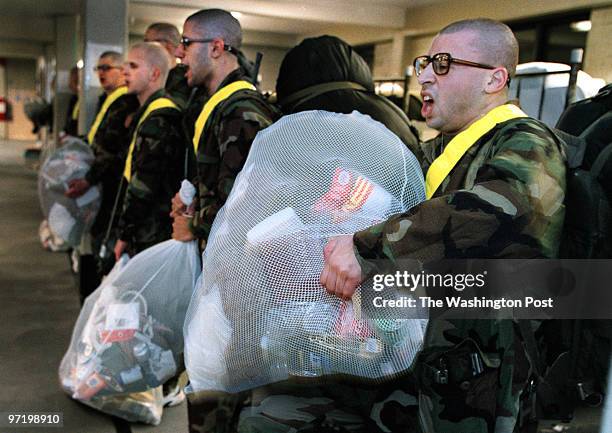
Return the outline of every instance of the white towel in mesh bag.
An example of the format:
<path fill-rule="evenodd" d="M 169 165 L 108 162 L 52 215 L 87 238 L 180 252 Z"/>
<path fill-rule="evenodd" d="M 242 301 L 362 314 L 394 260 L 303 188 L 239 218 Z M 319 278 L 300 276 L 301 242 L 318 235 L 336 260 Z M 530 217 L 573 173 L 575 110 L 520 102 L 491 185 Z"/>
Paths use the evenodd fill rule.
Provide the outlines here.
<path fill-rule="evenodd" d="M 56 150 L 47 157 L 39 172 L 38 183 L 38 190 L 41 207 L 52 233 L 71 246 L 75 247 L 79 245 L 82 236 L 92 225 L 100 206 L 101 200 L 100 190 L 98 186 L 93 186 L 84 194 L 76 199 L 68 198 L 64 194 L 68 187 L 68 182 L 73 179 L 84 178 L 94 160 L 94 156 L 90 146 L 80 139 L 73 137 L 67 137 L 62 147 Z"/>
<path fill-rule="evenodd" d="M 353 303 L 328 294 L 318 281 L 323 265 L 323 248 L 330 237 L 353 233 L 409 209 L 424 199 L 424 180 L 417 160 L 401 141 L 383 125 L 357 112 L 348 115 L 318 111 L 310 111 L 287 116 L 257 135 L 246 162 L 225 205 L 216 216 L 203 258 L 203 273 L 189 308 L 185 324 L 185 361 L 192 391 L 219 390 L 234 392 L 286 379 L 291 376 L 319 377 L 331 374 L 346 374 L 375 379 L 397 374 L 407 369 L 422 343 L 426 320 L 381 318 L 373 319 L 355 313 Z"/>
<path fill-rule="evenodd" d="M 182 332 L 186 311 L 201 269 L 198 248 L 195 241 L 187 243 L 170 240 L 149 248 L 134 257 L 125 265 L 120 261 L 98 288 L 86 299 L 74 329 L 70 345 L 59 368 L 60 381 L 64 390 L 74 398 L 100 410 L 129 420 L 158 424 L 161 416 L 161 392 L 157 388 L 176 374 L 184 342 Z"/>

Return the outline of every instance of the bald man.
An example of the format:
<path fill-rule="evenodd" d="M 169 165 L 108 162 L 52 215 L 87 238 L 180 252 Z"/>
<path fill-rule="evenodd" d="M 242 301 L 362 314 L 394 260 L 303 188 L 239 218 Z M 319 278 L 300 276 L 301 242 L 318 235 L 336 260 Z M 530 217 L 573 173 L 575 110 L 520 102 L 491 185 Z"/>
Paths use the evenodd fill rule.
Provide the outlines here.
<path fill-rule="evenodd" d="M 79 287 L 81 302 L 99 286 L 102 275 L 109 271 L 114 261 L 99 257 L 99 252 L 103 246 L 108 228 L 116 225 L 116 218 L 112 218 L 115 200 L 120 188 L 121 172 L 129 143 L 129 130 L 131 118 L 139 106 L 136 96 L 127 94 L 122 70 L 123 54 L 108 50 L 100 55 L 95 69 L 104 92 L 99 98 L 97 115 L 86 136 L 96 158 L 84 178 L 71 180 L 66 195 L 72 198 L 80 197 L 87 192 L 92 185 L 100 185 L 102 189 L 102 203 L 90 232 L 91 240 L 87 234 L 82 241 L 80 246 Z"/>
<path fill-rule="evenodd" d="M 415 59 L 414 64 L 423 99 L 422 114 L 429 126 L 442 133 L 424 146 L 427 162 L 426 190 L 427 200 L 405 213 L 350 236 L 331 239 L 325 250 L 325 266 L 320 279 L 328 292 L 349 299 L 375 266 L 374 260 L 409 258 L 431 263 L 447 258 L 553 258 L 557 256 L 564 219 L 565 163 L 558 139 L 540 122 L 528 117 L 516 106 L 508 104 L 508 84 L 515 71 L 518 58 L 518 44 L 510 29 L 504 24 L 487 19 L 457 21 L 444 28 L 434 39 L 428 53 Z M 510 320 L 449 320 L 435 319 L 430 321 L 424 348 L 417 360 L 415 369 L 420 389 L 419 403 L 421 428 L 425 432 L 464 433 L 511 433 L 515 427 L 520 395 L 526 384 L 528 365 L 522 341 Z"/>
<path fill-rule="evenodd" d="M 156 42 L 163 46 L 172 58 L 173 62 L 165 84 L 165 88 L 175 102 L 179 103 L 183 110 L 186 106 L 192 90 L 188 85 L 186 77 L 187 67 L 181 63 L 177 64 L 174 60 L 177 49 L 180 43 L 181 36 L 177 27 L 169 23 L 161 22 L 157 22 L 149 26 L 145 32 L 144 37 L 144 42 Z"/>
<path fill-rule="evenodd" d="M 119 237 L 114 250 L 117 259 L 125 252 L 132 256 L 149 247 L 170 238 L 172 230 L 170 216 L 170 202 L 176 190 L 180 188 L 180 184 L 183 174 L 183 164 L 187 144 L 181 128 L 181 111 L 178 105 L 163 88 L 172 65 L 172 59 L 164 48 L 158 43 L 141 43 L 131 46 L 124 67 L 124 75 L 129 94 L 135 95 L 141 105 L 134 118 L 130 135 L 131 139 L 123 174 L 127 187 L 119 220 Z"/>

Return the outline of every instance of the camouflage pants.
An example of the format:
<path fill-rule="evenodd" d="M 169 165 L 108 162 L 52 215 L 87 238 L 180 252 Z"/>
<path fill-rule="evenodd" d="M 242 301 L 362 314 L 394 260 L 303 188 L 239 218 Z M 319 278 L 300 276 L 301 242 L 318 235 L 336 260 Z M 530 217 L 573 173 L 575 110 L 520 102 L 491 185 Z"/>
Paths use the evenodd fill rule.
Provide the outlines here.
<path fill-rule="evenodd" d="M 283 382 L 258 388 L 247 393 L 233 394 L 213 392 L 188 393 L 190 432 L 288 433 L 307 432 L 317 433 L 334 432 L 360 433 L 395 432 L 411 433 L 417 431 L 417 406 L 413 385 L 409 381 L 399 379 L 391 383 L 382 385 L 358 385 L 342 382 L 319 384 L 291 382 Z"/>
<path fill-rule="evenodd" d="M 515 429 L 519 406 L 519 398 L 526 386 L 529 372 L 529 364 L 523 347 L 510 320 L 470 320 L 457 321 L 430 321 L 428 330 L 429 346 L 422 350 L 415 363 L 419 387 L 419 420 L 423 433 L 512 433 Z M 480 366 L 475 373 L 472 359 L 480 359 Z"/>

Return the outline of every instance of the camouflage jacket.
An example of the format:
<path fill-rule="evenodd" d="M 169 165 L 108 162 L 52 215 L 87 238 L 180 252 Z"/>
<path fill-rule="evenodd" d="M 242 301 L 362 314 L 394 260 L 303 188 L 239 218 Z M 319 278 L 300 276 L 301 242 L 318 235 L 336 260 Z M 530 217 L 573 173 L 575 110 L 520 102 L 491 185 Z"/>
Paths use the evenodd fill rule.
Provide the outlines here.
<path fill-rule="evenodd" d="M 186 107 L 184 111 L 183 122 L 183 127 L 187 137 L 194 137 L 195 125 L 204 105 L 209 98 L 206 90 L 202 87 L 191 88 L 191 93 Z M 194 166 L 193 169 L 195 174 L 195 161 L 193 161 Z"/>
<path fill-rule="evenodd" d="M 125 159 L 131 138 L 129 131 L 131 118 L 140 105 L 135 96 L 126 94 L 118 98 L 109 108 L 98 129 L 91 145 L 95 155 L 95 159 L 85 178 L 91 185 L 102 184 L 102 201 L 100 210 L 92 227 L 91 232 L 94 237 L 101 235 L 105 232 L 110 221 L 115 198 L 119 191 Z M 101 107 L 107 95 L 101 95 L 98 107 Z M 116 224 L 117 218 L 112 221 Z"/>
<path fill-rule="evenodd" d="M 129 134 L 130 118 L 138 109 L 139 103 L 136 96 L 127 94 L 121 96 L 111 105 L 99 126 L 93 141 L 91 145 L 95 155 L 95 160 L 86 177 L 90 184 L 96 184 L 109 178 L 119 181 L 123 168 L 123 164 L 131 138 Z M 98 106 L 101 107 L 107 95 L 101 95 Z"/>
<path fill-rule="evenodd" d="M 186 66 L 182 64 L 178 64 L 169 71 L 168 77 L 165 86 L 166 91 L 179 106 L 182 110 L 186 108 L 192 89 L 188 86 L 185 74 L 187 70 Z"/>
<path fill-rule="evenodd" d="M 265 101 L 258 92 L 249 90 L 240 90 L 218 105 L 211 114 L 202 133 L 196 157 L 197 177 L 193 183 L 197 185 L 199 199 L 197 212 L 192 221 L 191 230 L 198 239 L 205 242 L 208 237 L 214 219 L 218 211 L 224 204 L 233 186 L 236 177 L 245 163 L 249 150 L 257 132 L 271 124 L 278 116 L 277 111 Z M 218 88 L 221 88 L 233 82 L 245 79 L 244 71 L 237 69 L 228 75 Z"/>
<path fill-rule="evenodd" d="M 79 99 L 78 95 L 74 94 L 70 97 L 66 115 L 66 119 L 63 130 L 68 135 L 74 136 L 78 136 L 78 107 L 77 110 L 77 117 L 75 120 L 73 117 L 73 112 L 77 103 L 78 103 Z"/>
<path fill-rule="evenodd" d="M 354 237 L 359 255 L 364 259 L 409 257 L 427 262 L 445 258 L 512 258 L 553 257 L 557 255 L 564 218 L 565 172 L 565 160 L 557 138 L 544 125 L 533 119 L 525 118 L 510 120 L 499 125 L 484 136 L 469 149 L 431 198 L 403 214 L 396 215 L 385 222 L 358 233 Z M 433 160 L 440 155 L 450 139 L 441 135 L 423 145 L 426 161 L 424 165 L 425 173 Z"/>
<path fill-rule="evenodd" d="M 119 225 L 119 238 L 128 242 L 128 253 L 135 254 L 148 247 L 171 237 L 172 223 L 169 214 L 171 210 L 171 199 L 180 188 L 180 183 L 183 177 L 185 152 L 188 148 L 186 137 L 182 134 L 181 122 L 182 112 L 172 108 L 163 108 L 151 112 L 135 131 L 137 123 L 150 103 L 161 97 L 169 97 L 164 90 L 158 90 L 140 108 L 133 120 L 133 125 L 130 137 L 136 132 L 136 140 L 132 155 L 131 178 L 126 189 Z"/>
<path fill-rule="evenodd" d="M 557 138 L 542 124 L 531 118 L 511 119 L 498 125 L 478 140 L 466 153 L 431 198 L 403 214 L 354 235 L 356 253 L 364 271 L 372 269 L 369 259 L 386 258 L 393 260 L 403 257 L 432 262 L 444 258 L 513 258 L 556 257 L 564 219 L 565 159 Z M 512 433 L 518 410 L 518 399 L 527 379 L 529 367 L 515 324 L 509 320 L 454 320 L 439 318 L 430 320 L 423 349 L 415 363 L 415 372 L 420 392 L 419 400 L 421 428 L 426 432 L 465 433 Z M 450 140 L 446 137 L 440 136 L 424 145 L 428 167 Z M 471 373 L 469 360 L 471 356 L 479 356 L 484 366 L 484 371 L 476 376 Z M 445 371 L 449 379 L 446 383 L 438 379 Z"/>

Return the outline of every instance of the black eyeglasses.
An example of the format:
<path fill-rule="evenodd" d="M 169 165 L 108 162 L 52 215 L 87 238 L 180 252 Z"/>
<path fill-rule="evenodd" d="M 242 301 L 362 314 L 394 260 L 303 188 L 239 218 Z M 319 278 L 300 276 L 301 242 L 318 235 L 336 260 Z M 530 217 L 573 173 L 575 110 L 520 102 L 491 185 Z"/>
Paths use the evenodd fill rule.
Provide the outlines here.
<path fill-rule="evenodd" d="M 419 76 L 426 68 L 432 62 L 435 74 L 440 75 L 444 75 L 448 73 L 450 69 L 451 63 L 455 63 L 463 65 L 485 69 L 495 69 L 495 67 L 488 65 L 465 60 L 453 58 L 449 53 L 438 53 L 428 57 L 427 55 L 416 57 L 413 63 L 416 75 Z"/>
<path fill-rule="evenodd" d="M 159 38 L 157 39 L 146 39 L 146 37 L 143 41 L 147 43 L 152 43 L 156 42 L 161 44 L 171 42 L 173 42 L 168 39 Z"/>
<path fill-rule="evenodd" d="M 96 72 L 102 71 L 103 72 L 107 72 L 112 69 L 120 69 L 123 67 L 114 65 L 108 65 L 104 64 L 102 65 L 98 65 L 93 67 L 93 71 Z"/>
<path fill-rule="evenodd" d="M 184 46 L 186 48 L 193 43 L 209 43 L 215 40 L 213 39 L 215 38 L 203 39 L 194 39 L 186 37 L 182 36 L 184 37 L 181 37 L 180 44 Z"/>

